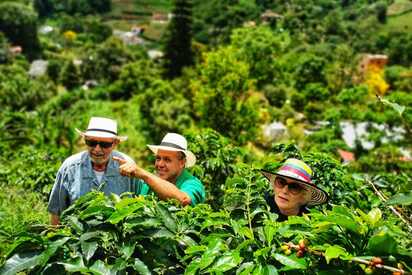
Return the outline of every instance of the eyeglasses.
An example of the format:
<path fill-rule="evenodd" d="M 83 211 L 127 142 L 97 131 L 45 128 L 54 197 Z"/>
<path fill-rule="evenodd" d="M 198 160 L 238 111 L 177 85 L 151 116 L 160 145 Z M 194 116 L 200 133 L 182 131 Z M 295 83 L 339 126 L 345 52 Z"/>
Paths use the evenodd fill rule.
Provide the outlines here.
<path fill-rule="evenodd" d="M 287 184 L 288 189 L 291 193 L 295 195 L 296 195 L 303 191 L 301 190 L 307 190 L 302 185 L 296 182 L 294 182 L 288 183 L 286 179 L 280 177 L 276 177 L 275 182 L 274 181 L 275 186 L 281 189 L 283 189 Z"/>
<path fill-rule="evenodd" d="M 106 148 L 104 149 L 110 148 L 113 144 L 113 142 L 107 142 L 92 140 L 85 140 L 85 142 L 87 145 L 87 146 L 95 148 L 98 144 L 101 148 Z"/>

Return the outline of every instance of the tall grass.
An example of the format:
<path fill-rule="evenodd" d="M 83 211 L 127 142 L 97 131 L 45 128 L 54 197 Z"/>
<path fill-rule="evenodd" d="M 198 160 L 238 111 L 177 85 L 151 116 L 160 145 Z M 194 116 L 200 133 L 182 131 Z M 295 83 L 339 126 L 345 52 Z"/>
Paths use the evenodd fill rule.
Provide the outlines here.
<path fill-rule="evenodd" d="M 21 187 L 10 185 L 2 185 L 0 195 L 0 264 L 4 261 L 4 257 L 11 245 L 16 235 L 27 230 L 28 227 L 34 224 L 43 224 L 48 223 L 47 202 L 45 197 L 30 190 L 24 189 Z"/>

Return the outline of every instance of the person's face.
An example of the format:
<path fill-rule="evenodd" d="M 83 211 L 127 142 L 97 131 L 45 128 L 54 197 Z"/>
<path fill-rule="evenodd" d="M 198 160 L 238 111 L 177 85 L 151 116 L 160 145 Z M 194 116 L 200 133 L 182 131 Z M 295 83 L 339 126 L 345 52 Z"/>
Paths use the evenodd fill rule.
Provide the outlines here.
<path fill-rule="evenodd" d="M 293 210 L 297 210 L 308 202 L 311 194 L 309 190 L 303 185 L 294 180 L 278 176 L 277 176 L 273 184 L 273 187 L 275 195 L 275 201 L 278 206 L 280 210 L 288 211 Z"/>
<path fill-rule="evenodd" d="M 110 155 L 113 149 L 114 149 L 118 142 L 117 140 L 112 138 L 90 137 L 86 137 L 85 142 L 88 147 L 88 151 L 91 159 L 94 164 L 100 165 L 105 164 L 109 161 Z"/>
<path fill-rule="evenodd" d="M 181 152 L 174 151 L 158 150 L 156 156 L 155 167 L 157 175 L 161 178 L 170 182 L 176 183 L 175 182 L 177 178 L 185 167 L 185 158 L 183 158 Z"/>

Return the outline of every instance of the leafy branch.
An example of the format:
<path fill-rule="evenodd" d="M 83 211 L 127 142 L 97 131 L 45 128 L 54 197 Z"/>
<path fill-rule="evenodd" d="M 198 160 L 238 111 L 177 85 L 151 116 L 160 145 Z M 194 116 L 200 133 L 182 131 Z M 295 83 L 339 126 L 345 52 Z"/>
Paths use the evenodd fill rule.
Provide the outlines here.
<path fill-rule="evenodd" d="M 374 267 L 383 269 L 388 270 L 394 272 L 398 272 L 398 274 L 412 275 L 412 272 L 405 271 L 405 270 L 386 265 L 383 264 L 383 260 L 379 257 L 372 257 L 371 260 L 368 260 L 357 257 L 353 257 L 347 256 L 345 250 L 337 246 L 331 246 L 329 251 L 327 248 L 325 252 L 319 251 L 315 249 L 310 248 L 306 246 L 306 242 L 303 240 L 302 240 L 297 244 L 290 242 L 285 245 L 285 248 L 292 249 L 297 251 L 297 257 L 302 257 L 306 253 L 312 254 L 318 256 L 324 257 L 328 261 L 333 258 L 338 258 L 342 260 L 348 260 L 352 262 L 356 262 L 362 264 L 364 264 L 370 267 Z"/>
<path fill-rule="evenodd" d="M 403 114 L 406 109 L 406 107 L 402 105 L 400 105 L 394 102 L 388 101 L 390 100 L 385 99 L 378 95 L 376 95 L 380 103 L 381 103 L 384 105 L 390 106 L 393 109 L 398 113 L 401 119 L 402 123 L 405 128 L 407 132 L 407 136 L 410 136 L 412 132 L 412 130 L 409 124 L 405 119 L 403 115 Z"/>
<path fill-rule="evenodd" d="M 408 220 L 407 218 L 406 218 L 397 210 L 393 206 L 389 205 L 389 209 L 404 222 L 409 231 L 411 231 L 412 233 L 412 226 Z M 367 179 L 364 180 L 373 188 L 373 189 L 375 193 L 381 200 L 381 201 L 386 202 L 387 200 L 384 195 L 380 192 L 376 186 L 371 180 Z"/>

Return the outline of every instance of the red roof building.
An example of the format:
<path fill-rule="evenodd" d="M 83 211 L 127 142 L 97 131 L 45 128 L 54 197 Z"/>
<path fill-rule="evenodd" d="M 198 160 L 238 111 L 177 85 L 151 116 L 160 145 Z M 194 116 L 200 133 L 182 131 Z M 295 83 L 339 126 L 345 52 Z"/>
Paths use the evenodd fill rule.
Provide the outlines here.
<path fill-rule="evenodd" d="M 338 152 L 340 156 L 344 163 L 348 163 L 353 161 L 355 160 L 355 156 L 354 153 L 340 149 L 338 149 Z"/>

